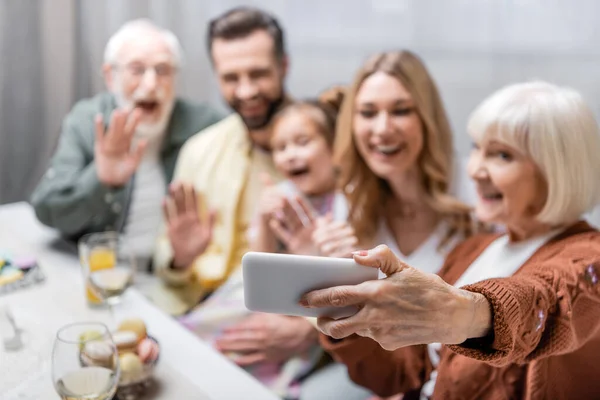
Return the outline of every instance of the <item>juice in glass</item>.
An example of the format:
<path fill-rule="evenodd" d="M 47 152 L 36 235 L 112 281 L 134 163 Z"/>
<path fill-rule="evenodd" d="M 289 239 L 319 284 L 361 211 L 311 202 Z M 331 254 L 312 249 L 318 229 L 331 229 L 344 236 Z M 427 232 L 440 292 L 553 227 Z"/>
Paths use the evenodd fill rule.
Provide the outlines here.
<path fill-rule="evenodd" d="M 107 269 L 114 268 L 116 264 L 116 258 L 114 250 L 109 248 L 97 247 L 90 250 L 88 261 L 89 265 L 89 271 L 92 272 Z M 92 305 L 100 305 L 102 301 L 94 292 L 90 287 L 90 283 L 86 281 L 86 292 L 88 303 Z"/>

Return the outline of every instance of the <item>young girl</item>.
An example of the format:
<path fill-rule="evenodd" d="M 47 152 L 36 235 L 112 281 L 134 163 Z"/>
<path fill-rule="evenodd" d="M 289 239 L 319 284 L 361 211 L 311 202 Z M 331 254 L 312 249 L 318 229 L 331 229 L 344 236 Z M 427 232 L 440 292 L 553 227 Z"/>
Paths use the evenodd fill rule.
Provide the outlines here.
<path fill-rule="evenodd" d="M 323 94 L 319 100 L 311 100 L 294 103 L 281 110 L 273 120 L 272 153 L 274 162 L 284 181 L 278 184 L 270 182 L 264 192 L 255 221 L 249 232 L 250 248 L 255 251 L 303 254 L 316 254 L 316 247 L 312 242 L 312 232 L 319 218 L 327 215 L 328 219 L 345 220 L 347 214 L 344 197 L 336 193 L 336 173 L 333 161 L 333 146 L 337 108 L 343 95 L 340 89 L 333 89 Z M 280 396 L 296 400 L 299 396 L 299 381 L 320 361 L 322 350 L 318 344 L 316 329 L 304 318 L 286 317 L 306 333 L 301 343 L 281 361 L 244 362 L 249 356 L 243 352 L 223 352 Z M 181 319 L 182 323 L 199 336 L 222 350 L 219 339 L 230 329 L 253 315 L 244 305 L 242 274 L 238 271 L 200 307 Z M 263 178 L 270 181 L 270 177 Z"/>
<path fill-rule="evenodd" d="M 345 220 L 347 213 L 345 200 L 341 194 L 336 192 L 336 172 L 334 167 L 332 147 L 334 138 L 336 111 L 334 107 L 336 101 L 341 101 L 341 93 L 337 88 L 324 93 L 319 101 L 304 101 L 293 104 L 281 111 L 274 121 L 272 142 L 272 153 L 274 162 L 284 181 L 276 185 L 271 182 L 269 177 L 264 177 L 268 182 L 260 203 L 258 217 L 250 232 L 251 249 L 255 251 L 268 252 L 285 252 L 295 254 L 317 254 L 317 250 L 312 244 L 312 233 L 316 220 L 327 215 L 336 220 Z"/>

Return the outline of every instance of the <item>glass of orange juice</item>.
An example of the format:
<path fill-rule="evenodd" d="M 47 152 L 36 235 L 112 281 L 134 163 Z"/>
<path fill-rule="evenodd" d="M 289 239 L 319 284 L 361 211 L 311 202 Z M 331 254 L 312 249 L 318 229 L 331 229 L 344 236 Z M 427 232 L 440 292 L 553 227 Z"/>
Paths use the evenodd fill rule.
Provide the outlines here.
<path fill-rule="evenodd" d="M 86 286 L 86 296 L 88 304 L 93 307 L 107 303 L 112 313 L 112 307 L 119 302 L 124 292 L 132 283 L 135 269 L 135 259 L 125 244 L 122 236 L 115 232 L 100 232 L 83 236 L 78 243 L 79 254 Z"/>

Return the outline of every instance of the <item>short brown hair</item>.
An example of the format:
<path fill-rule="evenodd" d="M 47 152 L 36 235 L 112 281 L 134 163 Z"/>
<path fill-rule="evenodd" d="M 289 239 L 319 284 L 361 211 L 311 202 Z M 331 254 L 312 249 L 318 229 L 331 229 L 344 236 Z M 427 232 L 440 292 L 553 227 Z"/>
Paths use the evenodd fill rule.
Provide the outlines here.
<path fill-rule="evenodd" d="M 212 60 L 212 45 L 215 39 L 231 40 L 245 37 L 258 30 L 264 30 L 271 36 L 274 42 L 274 52 L 277 59 L 282 60 L 286 54 L 284 40 L 284 34 L 277 20 L 271 15 L 257 8 L 245 7 L 236 7 L 211 20 L 208 27 L 207 40 L 207 45 L 210 56 Z"/>

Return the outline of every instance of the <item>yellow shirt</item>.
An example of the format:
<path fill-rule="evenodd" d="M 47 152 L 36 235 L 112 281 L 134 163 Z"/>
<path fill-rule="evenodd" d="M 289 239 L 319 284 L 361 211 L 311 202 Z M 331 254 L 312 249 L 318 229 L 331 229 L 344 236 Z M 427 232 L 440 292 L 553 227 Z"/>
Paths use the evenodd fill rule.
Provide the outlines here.
<path fill-rule="evenodd" d="M 173 256 L 172 249 L 165 232 L 159 240 L 153 263 L 158 274 L 171 284 L 182 285 L 195 282 L 203 291 L 215 289 L 226 280 L 229 275 L 239 267 L 243 254 L 248 250 L 247 229 L 255 214 L 262 187 L 261 174 L 265 172 L 278 179 L 270 154 L 252 146 L 247 129 L 238 115 L 234 114 L 190 138 L 183 147 L 179 156 L 173 180 L 193 184 L 201 199 L 203 213 L 208 209 L 217 210 L 217 216 L 212 240 L 205 253 L 198 257 L 190 268 L 182 270 L 169 269 Z M 195 295 L 185 301 L 193 304 Z"/>
<path fill-rule="evenodd" d="M 248 230 L 257 212 L 258 205 L 263 187 L 261 176 L 265 173 L 274 178 L 278 175 L 274 167 L 271 154 L 257 147 L 253 147 L 250 152 L 249 157 L 249 167 L 247 173 L 246 183 L 240 196 L 240 200 L 237 211 L 236 228 L 233 233 L 233 247 L 228 265 L 228 275 L 239 267 L 243 256 L 249 249 Z"/>

